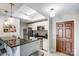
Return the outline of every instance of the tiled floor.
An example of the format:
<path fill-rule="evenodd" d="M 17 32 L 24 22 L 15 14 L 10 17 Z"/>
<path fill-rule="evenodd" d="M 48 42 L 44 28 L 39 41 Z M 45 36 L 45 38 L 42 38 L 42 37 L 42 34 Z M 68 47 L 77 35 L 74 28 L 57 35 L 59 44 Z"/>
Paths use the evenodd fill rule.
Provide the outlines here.
<path fill-rule="evenodd" d="M 40 51 L 44 53 L 44 56 L 70 56 L 68 55 L 63 53 L 57 52 L 53 52 L 48 54 L 46 51 L 40 50 Z M 4 54 L 0 55 L 2 56 L 6 56 L 5 52 Z"/>
<path fill-rule="evenodd" d="M 69 55 L 58 52 L 54 53 L 50 53 L 50 56 L 69 56 Z"/>
<path fill-rule="evenodd" d="M 48 54 L 47 52 L 41 50 L 42 53 L 43 51 L 45 57 L 46 56 L 70 56 L 68 55 L 63 53 L 57 52 L 53 52 Z"/>

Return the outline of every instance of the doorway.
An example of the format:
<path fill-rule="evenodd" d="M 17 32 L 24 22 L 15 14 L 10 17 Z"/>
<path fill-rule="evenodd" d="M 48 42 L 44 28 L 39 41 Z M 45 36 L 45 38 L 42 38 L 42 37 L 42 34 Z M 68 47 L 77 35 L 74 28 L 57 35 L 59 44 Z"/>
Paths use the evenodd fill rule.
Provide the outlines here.
<path fill-rule="evenodd" d="M 70 55 L 74 55 L 74 21 L 67 21 L 65 22 L 57 22 L 56 25 L 56 51 L 59 52 L 65 53 Z"/>

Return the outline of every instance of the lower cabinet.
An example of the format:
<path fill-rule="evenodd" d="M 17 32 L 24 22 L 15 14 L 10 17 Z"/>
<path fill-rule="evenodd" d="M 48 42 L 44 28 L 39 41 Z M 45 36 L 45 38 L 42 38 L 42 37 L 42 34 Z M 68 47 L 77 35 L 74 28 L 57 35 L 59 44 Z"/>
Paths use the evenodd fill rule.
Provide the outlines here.
<path fill-rule="evenodd" d="M 48 39 L 43 39 L 43 49 L 47 51 L 48 49 Z"/>
<path fill-rule="evenodd" d="M 37 51 L 40 51 L 40 41 L 38 40 L 36 41 L 22 45 L 20 47 L 20 55 L 23 56 L 28 56 Z"/>

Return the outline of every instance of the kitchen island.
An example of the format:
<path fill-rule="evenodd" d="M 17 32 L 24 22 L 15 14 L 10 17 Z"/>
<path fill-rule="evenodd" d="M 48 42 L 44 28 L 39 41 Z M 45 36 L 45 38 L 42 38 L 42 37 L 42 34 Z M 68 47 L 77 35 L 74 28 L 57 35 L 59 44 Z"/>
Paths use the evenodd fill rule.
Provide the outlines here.
<path fill-rule="evenodd" d="M 5 49 L 7 50 L 7 55 L 10 56 L 27 56 L 35 52 L 40 50 L 40 46 L 39 48 L 40 44 L 39 45 L 40 41 L 38 40 L 30 40 L 20 39 L 12 37 L 1 37 L 0 40 L 4 42 Z"/>

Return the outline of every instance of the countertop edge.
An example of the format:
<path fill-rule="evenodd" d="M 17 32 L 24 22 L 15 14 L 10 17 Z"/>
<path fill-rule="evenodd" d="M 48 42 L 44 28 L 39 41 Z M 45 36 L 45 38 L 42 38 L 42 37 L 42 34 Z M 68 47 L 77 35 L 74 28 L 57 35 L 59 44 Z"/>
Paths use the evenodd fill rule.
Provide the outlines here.
<path fill-rule="evenodd" d="M 19 46 L 26 44 L 37 41 L 39 40 L 34 40 L 26 43 L 20 44 L 14 46 L 10 46 L 10 45 L 6 43 L 8 42 L 5 42 L 1 37 L 0 40 L 4 42 L 6 44 L 11 48 L 13 48 Z"/>

